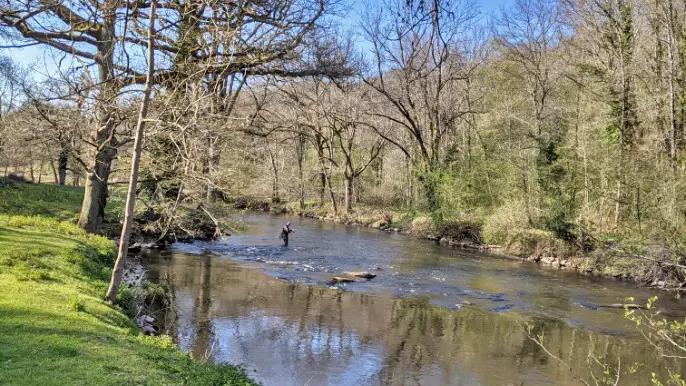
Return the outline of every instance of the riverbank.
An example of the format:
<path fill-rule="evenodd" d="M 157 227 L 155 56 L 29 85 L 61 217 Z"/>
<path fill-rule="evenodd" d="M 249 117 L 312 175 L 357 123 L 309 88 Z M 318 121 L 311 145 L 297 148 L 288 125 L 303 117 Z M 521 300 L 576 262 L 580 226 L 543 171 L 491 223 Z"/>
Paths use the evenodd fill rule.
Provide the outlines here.
<path fill-rule="evenodd" d="M 107 287 L 116 251 L 114 242 L 103 237 L 87 234 L 69 221 L 76 218 L 82 192 L 80 188 L 14 183 L 14 187 L 0 186 L 0 305 L 0 375 L 0 384 L 23 385 L 91 384 L 106 385 L 139 384 L 180 385 L 190 384 L 215 385 L 249 385 L 254 384 L 241 370 L 233 366 L 202 363 L 181 352 L 168 337 L 143 336 L 127 314 L 126 295 L 120 304 L 113 305 L 103 301 L 102 297 Z"/>
<path fill-rule="evenodd" d="M 440 224 L 436 224 L 429 213 L 418 211 L 364 207 L 355 207 L 350 213 L 334 212 L 329 205 L 321 206 L 315 203 L 306 203 L 303 209 L 298 202 L 271 203 L 267 201 L 249 198 L 242 198 L 234 202 L 235 209 L 265 211 L 276 215 L 286 214 L 339 223 L 373 228 L 388 232 L 398 232 L 433 241 L 445 246 L 472 249 L 490 253 L 499 257 L 534 262 L 546 269 L 556 269 L 575 271 L 581 275 L 603 277 L 636 282 L 649 287 L 654 287 L 670 291 L 684 291 L 683 283 L 679 278 L 680 273 L 670 269 L 664 269 L 664 264 L 658 263 L 642 256 L 625 252 L 614 243 L 609 243 L 608 247 L 597 246 L 593 251 L 584 252 L 581 247 L 556 238 L 552 233 L 538 229 L 508 227 L 507 220 L 500 224 L 485 223 L 480 219 L 445 220 Z M 634 245 L 631 250 L 637 250 Z"/>

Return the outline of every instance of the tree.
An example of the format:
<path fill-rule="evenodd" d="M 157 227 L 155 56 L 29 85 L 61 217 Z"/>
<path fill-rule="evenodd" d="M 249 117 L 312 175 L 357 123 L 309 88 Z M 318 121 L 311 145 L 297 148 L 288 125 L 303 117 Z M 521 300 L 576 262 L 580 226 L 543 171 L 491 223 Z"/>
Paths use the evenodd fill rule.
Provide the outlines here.
<path fill-rule="evenodd" d="M 76 59 L 73 70 L 83 71 L 91 79 L 88 87 L 94 91 L 95 119 L 91 142 L 92 151 L 87 170 L 86 190 L 78 225 L 90 232 L 98 232 L 103 222 L 107 193 L 107 187 L 112 161 L 117 157 L 117 150 L 122 144 L 117 135 L 118 118 L 116 112 L 119 93 L 124 87 L 144 83 L 146 77 L 127 53 L 134 48 L 148 45 L 139 21 L 152 5 L 151 1 L 125 2 L 97 1 L 85 5 L 74 0 L 48 1 L 19 0 L 8 2 L 0 8 L 0 29 L 14 33 L 14 39 L 20 42 L 27 41 L 57 50 Z M 251 2 L 243 7 L 216 1 L 201 5 L 194 2 L 166 3 L 160 6 L 164 11 L 166 28 L 158 34 L 153 44 L 160 57 L 152 84 L 171 85 L 193 73 L 200 73 L 204 76 L 217 75 L 222 79 L 230 78 L 232 74 L 297 76 L 318 73 L 318 70 L 301 61 L 307 34 L 312 31 L 323 14 L 327 5 L 326 0 L 312 2 L 301 0 L 290 0 L 283 2 Z M 218 31 L 223 40 L 216 45 L 205 45 L 206 31 Z M 185 20 L 192 14 L 191 25 L 173 22 L 180 19 Z M 173 59 L 177 54 L 182 58 L 184 66 L 180 66 Z M 218 83 L 224 87 L 234 87 L 226 81 Z"/>
<path fill-rule="evenodd" d="M 456 0 L 411 1 L 397 0 L 388 0 L 364 23 L 365 36 L 374 48 L 373 71 L 363 77 L 365 83 L 387 102 L 387 106 L 378 106 L 371 114 L 390 120 L 404 129 L 412 140 L 412 147 L 405 146 L 398 139 L 379 131 L 380 135 L 407 155 L 419 173 L 419 180 L 423 186 L 428 208 L 434 210 L 438 208 L 437 188 L 444 163 L 445 152 L 451 145 L 449 138 L 455 134 L 458 120 L 467 113 L 458 84 L 465 79 L 461 70 L 464 62 L 470 60 L 457 50 L 464 31 L 475 21 L 476 13 L 470 2 Z"/>
<path fill-rule="evenodd" d="M 130 172 L 129 183 L 124 212 L 124 220 L 119 245 L 117 258 L 114 267 L 109 287 L 105 296 L 107 300 L 112 301 L 116 299 L 118 289 L 124 270 L 124 266 L 127 256 L 136 200 L 136 190 L 143 143 L 145 126 L 152 93 L 153 83 L 153 78 L 155 74 L 155 48 L 154 44 L 156 9 L 156 0 L 152 0 L 149 12 L 147 39 L 148 43 L 147 52 L 147 72 L 146 77 L 135 134 L 134 145 Z"/>
<path fill-rule="evenodd" d="M 364 138 L 363 129 L 370 126 L 360 123 L 365 121 L 362 111 L 357 105 L 362 92 L 360 85 L 350 84 L 344 84 L 339 87 L 328 86 L 332 88 L 329 94 L 329 105 L 326 111 L 325 116 L 334 133 L 336 141 L 341 151 L 343 158 L 345 187 L 344 206 L 347 212 L 351 212 L 353 202 L 355 181 L 380 155 L 386 140 L 374 134 L 371 138 Z"/>
<path fill-rule="evenodd" d="M 538 195 L 542 200 L 536 207 L 542 209 L 544 227 L 554 232 L 559 238 L 572 239 L 572 224 L 575 214 L 575 194 L 563 195 L 565 190 L 575 191 L 574 186 L 563 186 L 562 183 L 569 172 L 559 161 L 561 156 L 560 149 L 564 144 L 568 123 L 560 106 L 554 106 L 554 93 L 563 86 L 567 70 L 560 59 L 561 44 L 564 40 L 562 10 L 557 2 L 549 0 L 517 0 L 512 9 L 503 9 L 500 16 L 494 23 L 495 42 L 502 50 L 505 59 L 514 65 L 504 67 L 512 77 L 518 80 L 530 102 L 531 112 L 520 117 L 520 121 L 527 122 L 527 136 L 535 143 L 536 153 L 532 156 L 535 160 L 537 177 L 536 182 Z M 530 190 L 525 185 L 526 205 L 530 205 Z M 525 161 L 522 175 L 527 174 Z M 531 216 L 531 209 L 527 208 L 527 213 Z M 530 217 L 528 222 L 535 220 Z"/>

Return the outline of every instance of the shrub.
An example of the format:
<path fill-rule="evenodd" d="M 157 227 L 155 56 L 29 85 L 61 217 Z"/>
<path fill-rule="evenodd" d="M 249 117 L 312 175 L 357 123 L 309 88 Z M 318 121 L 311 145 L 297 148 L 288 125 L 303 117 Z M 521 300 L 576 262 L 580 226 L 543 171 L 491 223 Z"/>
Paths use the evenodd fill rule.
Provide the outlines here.
<path fill-rule="evenodd" d="M 529 227 L 527 217 L 524 201 L 518 200 L 514 200 L 506 203 L 498 208 L 489 216 L 485 219 L 482 231 L 482 237 L 485 242 L 491 244 L 499 244 L 506 245 L 513 234 Z"/>
<path fill-rule="evenodd" d="M 409 229 L 413 234 L 423 237 L 431 236 L 434 230 L 433 223 L 432 219 L 428 217 L 422 216 L 417 216 L 411 221 Z"/>

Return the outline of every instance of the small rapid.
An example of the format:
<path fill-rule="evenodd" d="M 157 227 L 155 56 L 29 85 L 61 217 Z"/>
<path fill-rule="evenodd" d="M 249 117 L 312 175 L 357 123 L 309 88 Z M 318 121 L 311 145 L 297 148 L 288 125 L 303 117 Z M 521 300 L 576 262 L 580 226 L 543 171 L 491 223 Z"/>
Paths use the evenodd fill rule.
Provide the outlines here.
<path fill-rule="evenodd" d="M 523 323 L 530 323 L 545 331 L 547 341 L 576 371 L 586 373 L 589 352 L 630 363 L 640 361 L 659 369 L 659 360 L 619 309 L 597 307 L 624 302 L 627 295 L 642 301 L 656 294 L 661 295 L 660 306 L 670 315 L 683 315 L 683 304 L 663 294 L 624 282 L 580 276 L 572 272 L 541 269 L 535 264 L 439 246 L 435 243 L 405 235 L 306 219 L 250 214 L 243 219 L 249 225 L 245 233 L 216 241 L 174 245 L 172 250 L 150 256 L 148 264 L 153 280 L 169 287 L 174 295 L 174 312 L 166 313 L 167 330 L 184 349 L 217 362 L 242 363 L 266 384 L 465 384 L 504 385 L 575 384 L 566 366 L 552 360 L 524 334 Z M 376 275 L 375 279 L 331 284 L 331 278 L 347 271 L 368 271 Z M 282 224 L 289 219 L 296 230 L 286 248 L 278 236 Z M 498 372 L 506 377 L 498 381 Z"/>

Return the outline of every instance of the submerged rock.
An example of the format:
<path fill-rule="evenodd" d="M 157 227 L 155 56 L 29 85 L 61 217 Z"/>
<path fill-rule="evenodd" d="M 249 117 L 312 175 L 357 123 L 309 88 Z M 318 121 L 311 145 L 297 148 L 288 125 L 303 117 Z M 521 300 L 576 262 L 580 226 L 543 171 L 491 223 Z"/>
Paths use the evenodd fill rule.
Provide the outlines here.
<path fill-rule="evenodd" d="M 614 304 L 610 304 L 600 305 L 596 307 L 597 309 L 604 308 L 626 309 L 646 309 L 646 307 L 641 305 L 636 304 L 632 304 L 612 303 Z"/>
<path fill-rule="evenodd" d="M 350 283 L 358 281 L 357 279 L 349 277 L 344 277 L 336 276 L 338 277 L 333 277 L 329 282 L 328 280 L 327 285 L 332 286 L 333 286 L 340 283 Z"/>
<path fill-rule="evenodd" d="M 363 271 L 365 272 L 345 272 L 342 274 L 349 276 L 367 279 L 372 279 L 376 277 L 378 275 L 369 272 Z"/>

